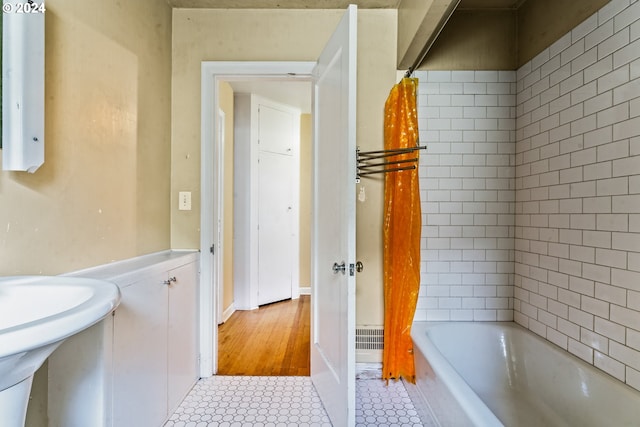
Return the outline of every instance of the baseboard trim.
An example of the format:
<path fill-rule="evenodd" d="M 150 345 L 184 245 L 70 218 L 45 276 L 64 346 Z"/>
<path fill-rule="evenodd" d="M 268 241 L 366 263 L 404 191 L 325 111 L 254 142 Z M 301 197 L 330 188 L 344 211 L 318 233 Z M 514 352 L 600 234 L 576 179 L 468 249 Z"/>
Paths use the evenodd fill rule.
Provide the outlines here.
<path fill-rule="evenodd" d="M 299 290 L 299 294 L 302 295 L 311 295 L 311 287 L 300 287 Z"/>
<path fill-rule="evenodd" d="M 231 316 L 236 310 L 235 307 L 236 306 L 232 303 L 228 308 L 223 311 L 222 316 L 222 323 L 225 323 Z"/>

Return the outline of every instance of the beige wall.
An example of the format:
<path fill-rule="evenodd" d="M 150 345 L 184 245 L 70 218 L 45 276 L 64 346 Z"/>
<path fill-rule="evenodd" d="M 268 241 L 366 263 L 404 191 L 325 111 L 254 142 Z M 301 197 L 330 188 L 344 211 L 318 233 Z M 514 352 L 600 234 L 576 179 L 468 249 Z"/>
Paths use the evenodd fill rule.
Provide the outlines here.
<path fill-rule="evenodd" d="M 169 244 L 169 223 L 168 205 L 170 154 L 170 52 L 171 16 L 169 7 L 157 7 L 156 0 L 141 1 L 123 6 L 96 1 L 49 0 L 46 6 L 46 141 L 45 164 L 34 174 L 0 171 L 0 274 L 55 274 L 168 248 Z"/>
<path fill-rule="evenodd" d="M 230 84 L 226 82 L 220 82 L 218 87 L 219 91 L 219 105 L 225 114 L 224 168 L 224 180 L 225 186 L 224 190 L 223 235 L 224 246 L 223 263 L 223 310 L 229 308 L 234 302 L 233 250 L 234 204 L 233 194 L 234 192 L 234 95 L 233 90 Z"/>
<path fill-rule="evenodd" d="M 299 207 L 300 216 L 299 245 L 299 281 L 301 287 L 311 287 L 311 282 L 311 207 L 312 203 L 311 188 L 312 142 L 312 114 L 302 114 L 300 120 L 300 184 Z"/>
<path fill-rule="evenodd" d="M 57 274 L 169 248 L 170 130 L 171 10 L 165 3 L 154 0 L 123 2 L 48 0 L 46 16 L 46 95 L 45 164 L 34 174 L 19 172 L 0 172 L 0 275 L 27 274 Z M 38 372 L 28 417 L 28 426 L 46 426 L 46 367 Z"/>
<path fill-rule="evenodd" d="M 200 135 L 200 73 L 201 61 L 208 60 L 232 61 L 251 60 L 280 61 L 315 61 L 342 15 L 343 10 L 206 10 L 174 9 L 173 14 L 173 47 L 172 118 L 173 162 L 172 201 L 176 199 L 178 190 L 194 191 L 194 203 L 192 212 L 177 211 L 176 203 L 172 203 L 172 247 L 199 247 Z M 383 105 L 389 90 L 396 81 L 396 10 L 360 10 L 358 22 L 358 105 L 357 122 L 358 144 L 364 149 L 382 149 Z M 357 323 L 382 325 L 382 318 L 381 206 L 382 188 L 380 178 L 365 181 L 368 197 L 365 203 L 359 203 L 357 214 L 358 228 L 357 233 L 358 257 L 365 265 L 365 271 L 359 275 L 357 293 Z"/>
<path fill-rule="evenodd" d="M 396 11 L 369 11 L 360 11 L 358 51 L 358 81 L 357 144 L 363 151 L 383 149 L 384 105 L 392 86 L 399 81 L 396 66 Z M 358 194 L 363 187 L 366 197 L 364 202 L 357 200 L 357 257 L 364 265 L 364 271 L 357 276 L 356 302 L 356 323 L 360 325 L 383 326 L 384 312 L 382 266 L 383 185 L 383 177 L 379 174 L 362 180 L 355 190 Z"/>
<path fill-rule="evenodd" d="M 315 60 L 322 46 L 339 20 L 341 11 L 239 10 L 173 9 L 173 65 L 172 100 L 173 106 L 172 123 L 173 157 L 172 204 L 172 247 L 199 248 L 200 222 L 200 94 L 201 62 L 213 60 L 228 61 L 255 60 Z M 193 191 L 193 211 L 178 211 L 176 202 L 178 191 Z"/>

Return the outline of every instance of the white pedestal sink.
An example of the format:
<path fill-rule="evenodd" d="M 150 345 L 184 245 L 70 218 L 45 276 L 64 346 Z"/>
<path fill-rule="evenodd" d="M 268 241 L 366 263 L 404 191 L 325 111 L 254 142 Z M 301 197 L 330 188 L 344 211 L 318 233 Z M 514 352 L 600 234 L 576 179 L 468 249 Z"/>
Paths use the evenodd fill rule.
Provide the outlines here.
<path fill-rule="evenodd" d="M 120 292 L 116 285 L 106 281 L 75 277 L 20 276 L 0 278 L 0 414 L 2 427 L 23 427 L 24 424 L 33 375 L 51 353 L 67 338 L 95 324 L 116 308 L 120 300 Z"/>

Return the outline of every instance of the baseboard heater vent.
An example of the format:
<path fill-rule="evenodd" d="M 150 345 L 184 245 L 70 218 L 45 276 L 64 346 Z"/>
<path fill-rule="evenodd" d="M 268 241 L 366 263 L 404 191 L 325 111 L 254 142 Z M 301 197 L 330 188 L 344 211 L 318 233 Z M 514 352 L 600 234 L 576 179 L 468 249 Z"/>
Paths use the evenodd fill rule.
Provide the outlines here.
<path fill-rule="evenodd" d="M 382 350 L 384 341 L 384 333 L 383 329 L 372 329 L 356 328 L 356 350 Z"/>

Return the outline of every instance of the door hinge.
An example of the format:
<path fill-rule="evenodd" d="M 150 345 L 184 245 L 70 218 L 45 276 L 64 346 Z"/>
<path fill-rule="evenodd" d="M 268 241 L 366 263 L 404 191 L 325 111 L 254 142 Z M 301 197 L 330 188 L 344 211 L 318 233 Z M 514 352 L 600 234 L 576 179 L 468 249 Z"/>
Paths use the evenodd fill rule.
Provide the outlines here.
<path fill-rule="evenodd" d="M 215 246 L 213 243 L 210 248 L 210 252 L 211 254 L 215 254 Z"/>

